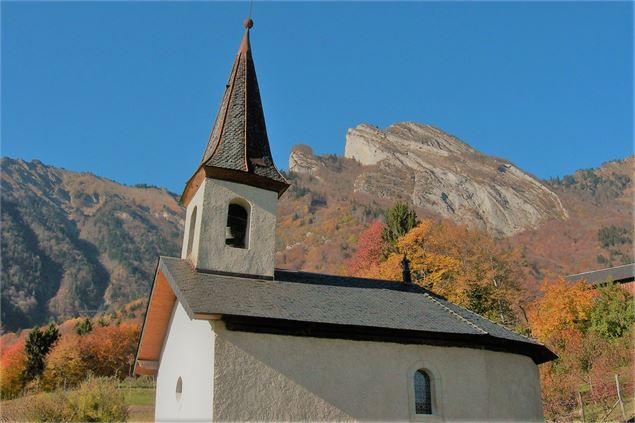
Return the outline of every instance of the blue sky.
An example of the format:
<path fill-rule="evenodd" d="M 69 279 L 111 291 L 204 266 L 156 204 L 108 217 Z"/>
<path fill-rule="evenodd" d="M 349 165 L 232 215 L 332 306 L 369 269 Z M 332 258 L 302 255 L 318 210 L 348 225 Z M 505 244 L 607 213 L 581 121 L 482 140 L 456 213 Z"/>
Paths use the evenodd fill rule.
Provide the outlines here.
<path fill-rule="evenodd" d="M 309 143 L 317 153 L 343 153 L 346 129 L 365 121 L 382 127 L 408 120 L 435 125 L 488 154 L 504 157 L 539 177 L 559 176 L 633 153 L 633 6 L 631 2 L 444 2 L 362 3 L 254 2 L 252 44 L 272 148 L 278 167 L 286 168 L 289 151 L 295 143 Z M 243 31 L 242 21 L 248 11 L 247 3 L 189 2 L 24 2 L 2 2 L 2 132 L 2 155 L 32 159 L 73 170 L 88 171 L 126 183 L 150 183 L 179 192 L 199 162 Z"/>

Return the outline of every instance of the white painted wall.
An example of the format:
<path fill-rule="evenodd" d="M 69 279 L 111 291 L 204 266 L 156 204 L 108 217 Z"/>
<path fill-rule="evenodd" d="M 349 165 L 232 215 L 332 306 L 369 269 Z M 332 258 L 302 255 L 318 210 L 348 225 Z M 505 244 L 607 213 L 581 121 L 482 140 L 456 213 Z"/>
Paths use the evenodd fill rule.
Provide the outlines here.
<path fill-rule="evenodd" d="M 191 212 L 190 208 L 197 204 L 200 221 L 194 243 L 195 255 L 194 265 L 200 269 L 273 276 L 274 268 L 276 214 L 278 196 L 276 192 L 270 191 L 236 183 L 206 178 L 188 207 L 188 217 Z M 225 244 L 225 230 L 227 222 L 228 207 L 231 201 L 237 199 L 242 199 L 250 204 L 248 245 L 246 249 L 230 247 Z M 182 250 L 186 251 L 187 239 Z M 186 221 L 186 229 L 190 223 Z"/>
<path fill-rule="evenodd" d="M 214 335 L 210 322 L 199 320 L 190 320 L 181 304 L 177 302 L 172 314 L 169 330 L 165 340 L 160 360 L 160 365 L 157 376 L 155 415 L 155 420 L 168 422 L 187 421 L 212 421 L 213 387 Z M 179 376 L 183 382 L 183 389 L 181 399 L 177 402 L 176 393 L 176 386 Z"/>
<path fill-rule="evenodd" d="M 361 420 L 400 421 L 539 421 L 543 419 L 538 370 L 532 359 L 520 355 L 476 349 L 300 337 L 227 331 L 222 322 L 214 322 L 215 339 L 214 402 L 214 417 L 218 420 L 242 421 L 246 420 L 293 421 Z M 413 374 L 419 368 L 425 368 L 432 376 L 434 416 L 415 416 L 413 409 Z"/>

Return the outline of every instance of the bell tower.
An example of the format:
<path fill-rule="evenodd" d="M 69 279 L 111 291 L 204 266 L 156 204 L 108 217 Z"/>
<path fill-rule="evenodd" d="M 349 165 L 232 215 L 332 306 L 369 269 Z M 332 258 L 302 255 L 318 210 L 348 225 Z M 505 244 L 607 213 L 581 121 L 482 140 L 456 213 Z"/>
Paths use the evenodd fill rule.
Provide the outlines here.
<path fill-rule="evenodd" d="M 274 269 L 275 235 L 277 200 L 289 186 L 274 164 L 270 149 L 249 37 L 253 22 L 250 18 L 244 21 L 245 32 L 231 70 L 224 94 L 200 165 L 186 184 L 180 200 L 186 208 L 185 230 L 181 258 L 189 260 L 197 270 L 234 274 L 245 274 L 272 277 Z"/>

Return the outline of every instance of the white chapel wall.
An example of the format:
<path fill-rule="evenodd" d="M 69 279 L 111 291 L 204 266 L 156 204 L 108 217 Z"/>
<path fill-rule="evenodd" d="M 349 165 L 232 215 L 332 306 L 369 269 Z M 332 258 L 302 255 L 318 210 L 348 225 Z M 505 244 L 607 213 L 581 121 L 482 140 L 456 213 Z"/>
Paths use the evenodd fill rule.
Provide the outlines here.
<path fill-rule="evenodd" d="M 542 421 L 543 415 L 537 366 L 526 356 L 478 349 L 346 340 L 259 334 L 225 330 L 223 322 L 215 322 L 214 416 L 216 420 L 304 420 L 315 421 L 338 420 L 428 421 L 432 422 L 461 420 L 480 421 Z M 412 379 L 414 372 L 423 366 L 432 376 L 434 416 L 414 416 Z"/>
<path fill-rule="evenodd" d="M 160 360 L 160 365 L 157 376 L 155 415 L 156 421 L 211 421 L 212 415 L 214 336 L 210 322 L 199 320 L 190 320 L 181 304 L 177 302 L 173 312 L 168 333 L 163 348 Z M 179 377 L 182 377 L 182 396 L 177 400 L 176 387 Z"/>

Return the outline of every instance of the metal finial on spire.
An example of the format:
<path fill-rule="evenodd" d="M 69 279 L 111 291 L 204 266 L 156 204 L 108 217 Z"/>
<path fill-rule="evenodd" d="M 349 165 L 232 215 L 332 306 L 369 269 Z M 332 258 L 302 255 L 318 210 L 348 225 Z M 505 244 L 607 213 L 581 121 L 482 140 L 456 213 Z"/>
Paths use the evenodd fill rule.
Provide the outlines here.
<path fill-rule="evenodd" d="M 243 23 L 243 26 L 247 29 L 249 29 L 253 27 L 253 20 L 250 18 L 246 18 Z"/>

